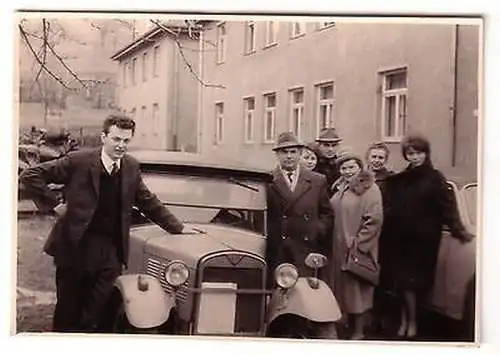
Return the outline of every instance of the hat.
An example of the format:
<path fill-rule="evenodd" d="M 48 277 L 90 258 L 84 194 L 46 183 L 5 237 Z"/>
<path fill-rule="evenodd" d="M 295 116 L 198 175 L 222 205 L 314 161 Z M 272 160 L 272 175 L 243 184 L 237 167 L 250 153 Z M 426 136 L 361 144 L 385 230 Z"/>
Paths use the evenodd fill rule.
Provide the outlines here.
<path fill-rule="evenodd" d="M 338 152 L 335 162 L 339 168 L 341 164 L 349 160 L 354 160 L 357 162 L 361 169 L 363 169 L 364 165 L 363 160 L 360 155 L 356 154 L 352 149 L 342 149 L 342 150 Z"/>
<path fill-rule="evenodd" d="M 317 137 L 316 142 L 339 142 L 342 140 L 337 133 L 335 128 L 325 128 L 321 130 L 321 131 L 318 138 Z"/>
<path fill-rule="evenodd" d="M 283 132 L 278 136 L 277 143 L 273 149 L 271 150 L 275 151 L 286 148 L 295 147 L 304 147 L 303 143 L 299 142 L 297 138 L 293 132 Z"/>

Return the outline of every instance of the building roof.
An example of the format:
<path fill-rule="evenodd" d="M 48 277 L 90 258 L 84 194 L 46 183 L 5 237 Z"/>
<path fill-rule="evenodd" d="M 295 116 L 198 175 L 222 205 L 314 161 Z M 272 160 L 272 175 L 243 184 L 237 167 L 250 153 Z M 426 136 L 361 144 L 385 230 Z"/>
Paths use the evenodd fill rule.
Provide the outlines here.
<path fill-rule="evenodd" d="M 145 47 L 151 46 L 152 42 L 164 36 L 169 33 L 165 29 L 157 25 L 142 35 L 134 41 L 130 43 L 111 56 L 111 59 L 114 60 L 120 61 L 126 58 L 135 53 L 139 50 Z M 185 21 L 176 20 L 162 21 L 161 25 L 171 30 L 175 33 L 181 33 L 188 34 L 189 30 L 189 27 Z M 196 25 L 198 22 L 193 23 Z"/>

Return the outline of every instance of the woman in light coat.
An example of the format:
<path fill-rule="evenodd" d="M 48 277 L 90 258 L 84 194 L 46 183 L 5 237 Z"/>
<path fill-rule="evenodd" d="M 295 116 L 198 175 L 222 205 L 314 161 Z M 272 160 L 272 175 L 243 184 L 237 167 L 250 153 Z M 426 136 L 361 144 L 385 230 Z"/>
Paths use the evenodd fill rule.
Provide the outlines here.
<path fill-rule="evenodd" d="M 350 339 L 359 340 L 364 338 L 364 314 L 373 307 L 373 298 L 374 286 L 367 282 L 355 277 L 349 273 L 341 270 L 345 262 L 349 248 L 356 239 L 358 248 L 361 252 L 370 254 L 374 260 L 378 262 L 378 242 L 383 219 L 382 202 L 381 193 L 371 173 L 363 169 L 363 163 L 360 156 L 346 151 L 337 160 L 341 175 L 334 185 L 337 191 L 332 197 L 330 201 L 334 210 L 335 218 L 333 240 L 333 288 L 342 311 L 347 316 L 349 328 L 352 332 Z"/>

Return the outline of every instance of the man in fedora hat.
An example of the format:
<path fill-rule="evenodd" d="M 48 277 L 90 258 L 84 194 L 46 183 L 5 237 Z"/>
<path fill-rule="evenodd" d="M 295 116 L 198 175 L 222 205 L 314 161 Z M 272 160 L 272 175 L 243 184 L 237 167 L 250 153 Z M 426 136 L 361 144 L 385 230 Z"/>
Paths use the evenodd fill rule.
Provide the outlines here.
<path fill-rule="evenodd" d="M 266 252 L 266 259 L 269 271 L 273 272 L 277 265 L 286 262 L 291 263 L 297 267 L 300 276 L 311 276 L 311 271 L 305 264 L 305 258 L 311 252 L 317 252 L 326 253 L 324 248 L 325 240 L 332 237 L 333 213 L 328 199 L 326 178 L 321 175 L 300 166 L 301 153 L 304 146 L 292 132 L 286 132 L 279 135 L 277 143 L 273 149 L 277 159 L 277 165 L 273 172 L 273 179 L 268 186 L 267 193 L 268 223 L 268 232 Z M 335 330 L 327 335 L 336 337 Z M 275 279 L 270 272 L 268 279 Z"/>
<path fill-rule="evenodd" d="M 340 173 L 336 161 L 339 145 L 342 140 L 334 128 L 324 128 L 320 133 L 316 140 L 318 144 L 319 156 L 318 162 L 314 171 L 324 175 L 326 178 L 328 186 L 328 194 L 330 198 L 333 194 L 331 188 L 332 184 L 340 177 Z"/>

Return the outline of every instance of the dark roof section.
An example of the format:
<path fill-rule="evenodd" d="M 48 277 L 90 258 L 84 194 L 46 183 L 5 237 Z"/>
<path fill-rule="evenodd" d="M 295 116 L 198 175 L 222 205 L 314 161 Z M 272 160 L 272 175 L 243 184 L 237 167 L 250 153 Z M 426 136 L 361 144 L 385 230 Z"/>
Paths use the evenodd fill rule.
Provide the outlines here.
<path fill-rule="evenodd" d="M 165 29 L 159 26 L 155 26 L 150 30 L 145 33 L 137 39 L 126 46 L 111 56 L 111 59 L 119 61 L 125 59 L 139 50 L 146 47 L 151 46 L 151 41 L 155 41 L 160 38 L 166 35 L 173 35 L 168 33 Z M 189 30 L 188 26 L 184 21 L 178 20 L 162 21 L 161 23 L 163 26 L 177 33 L 188 34 Z M 196 25 L 199 23 L 195 22 L 194 24 Z"/>
<path fill-rule="evenodd" d="M 188 173 L 198 175 L 206 175 L 224 177 L 245 178 L 261 180 L 270 180 L 272 177 L 271 171 L 245 161 L 237 160 L 226 155 L 218 154 L 201 154 L 184 152 L 164 151 L 155 150 L 151 151 L 145 150 L 136 150 L 129 153 L 140 162 L 142 170 L 146 172 Z"/>

